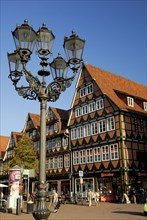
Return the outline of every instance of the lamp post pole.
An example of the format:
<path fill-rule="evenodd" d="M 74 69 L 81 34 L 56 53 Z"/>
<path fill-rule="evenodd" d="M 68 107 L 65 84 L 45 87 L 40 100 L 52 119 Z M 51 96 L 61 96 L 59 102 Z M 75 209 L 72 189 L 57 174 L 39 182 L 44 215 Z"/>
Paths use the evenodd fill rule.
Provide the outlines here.
<path fill-rule="evenodd" d="M 60 94 L 70 87 L 83 61 L 82 57 L 85 41 L 85 40 L 80 39 L 73 31 L 71 37 L 64 37 L 64 42 L 63 46 L 67 57 L 67 61 L 62 58 L 60 54 L 50 63 L 48 63 L 48 56 L 52 54 L 51 51 L 53 43 L 55 37 L 53 33 L 43 24 L 41 28 L 36 32 L 35 32 L 33 28 L 29 25 L 27 19 L 21 26 L 17 26 L 15 30 L 12 33 L 15 42 L 16 50 L 12 53 L 8 53 L 8 57 L 10 72 L 9 77 L 13 83 L 14 86 L 19 95 L 26 99 L 33 100 L 39 99 L 40 105 L 40 136 L 39 159 L 39 178 L 37 194 L 37 204 L 36 209 L 33 213 L 34 218 L 37 220 L 47 220 L 50 214 L 48 207 L 47 209 L 46 198 L 47 194 L 46 189 L 46 168 L 45 170 L 46 162 L 46 110 L 48 101 L 55 102 L 59 98 Z M 40 64 L 42 67 L 42 69 L 38 71 L 38 75 L 42 78 L 41 82 L 38 77 L 34 76 L 31 72 L 27 70 L 26 65 L 30 61 L 32 53 L 34 48 L 36 48 L 38 56 L 41 61 Z M 53 81 L 47 85 L 46 82 L 46 77 L 50 76 L 50 71 L 46 70 L 49 64 L 51 70 Z M 22 81 L 28 82 L 26 86 L 22 85 L 19 87 L 20 79 L 26 79 Z M 69 70 L 73 73 L 68 74 Z"/>

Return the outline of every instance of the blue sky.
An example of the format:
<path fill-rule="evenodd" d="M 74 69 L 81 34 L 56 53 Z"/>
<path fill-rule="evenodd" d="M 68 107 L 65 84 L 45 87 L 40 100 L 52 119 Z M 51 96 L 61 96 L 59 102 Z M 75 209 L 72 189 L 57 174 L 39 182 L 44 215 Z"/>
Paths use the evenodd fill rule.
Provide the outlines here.
<path fill-rule="evenodd" d="M 62 0 L 46 1 L 42 0 L 38 1 L 24 0 L 26 1 L 1 0 L 0 14 L 0 43 L 1 47 L 0 70 L 0 93 L 1 114 L 0 123 L 0 135 L 10 136 L 12 130 L 20 132 L 23 129 L 28 112 L 39 114 L 40 110 L 39 102 L 26 100 L 19 96 L 12 85 L 11 81 L 8 78 L 9 72 L 7 56 L 7 52 L 12 53 L 15 49 L 14 43 L 11 32 L 14 30 L 17 24 L 21 25 L 26 18 L 36 31 L 41 27 L 42 23 L 46 23 L 47 27 L 52 30 L 56 37 L 53 47 L 53 57 L 54 59 L 59 51 L 65 58 L 63 47 L 62 48 L 64 36 L 70 36 L 73 28 L 80 37 L 86 39 L 86 43 L 83 56 L 84 62 L 98 67 L 137 82 L 142 84 L 147 85 L 147 68 L 146 64 L 147 54 L 147 0 L 94 0 L 85 0 L 81 1 L 75 0 L 66 1 Z M 71 105 L 72 99 L 75 89 L 75 80 L 73 85 L 62 94 L 57 102 L 53 103 L 48 103 L 48 107 L 51 106 L 64 109 L 69 109 Z M 29 68 L 36 76 L 39 69 L 39 60 L 36 58 L 30 62 Z M 52 58 L 48 61 L 52 62 Z"/>

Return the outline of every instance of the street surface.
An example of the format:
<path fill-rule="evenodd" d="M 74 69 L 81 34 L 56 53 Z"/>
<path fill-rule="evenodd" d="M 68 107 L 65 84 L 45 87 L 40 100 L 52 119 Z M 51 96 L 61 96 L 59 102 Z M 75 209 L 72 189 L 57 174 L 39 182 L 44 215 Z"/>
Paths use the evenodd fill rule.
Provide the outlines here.
<path fill-rule="evenodd" d="M 97 207 L 94 203 L 90 208 L 88 205 L 82 205 L 62 204 L 59 209 L 57 213 L 53 213 L 53 208 L 51 205 L 50 209 L 51 213 L 49 217 L 49 220 L 147 220 L 147 217 L 144 216 L 143 209 L 144 204 L 125 204 L 105 203 L 101 203 Z M 1 211 L 0 216 L 0 220 L 34 220 L 32 214 L 22 213 L 19 215 L 14 214 L 10 213 L 2 213 Z"/>

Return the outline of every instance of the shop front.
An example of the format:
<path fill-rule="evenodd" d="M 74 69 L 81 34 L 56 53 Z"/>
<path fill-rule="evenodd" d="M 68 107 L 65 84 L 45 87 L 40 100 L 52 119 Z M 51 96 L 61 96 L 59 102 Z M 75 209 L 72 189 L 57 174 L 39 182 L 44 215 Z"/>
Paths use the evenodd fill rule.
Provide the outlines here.
<path fill-rule="evenodd" d="M 48 194 L 51 194 L 53 189 L 56 189 L 59 196 L 61 196 L 61 194 L 63 194 L 67 196 L 70 196 L 70 183 L 69 179 L 62 179 L 64 180 L 60 179 L 62 180 L 50 180 L 46 181 L 48 182 Z"/>
<path fill-rule="evenodd" d="M 75 181 L 75 194 L 78 198 L 79 197 L 87 198 L 88 190 L 89 189 L 91 189 L 91 191 L 95 191 L 95 189 L 94 178 L 92 177 L 90 178 L 81 178 L 83 179 L 79 178 L 76 178 Z"/>
<path fill-rule="evenodd" d="M 119 176 L 118 176 L 114 173 L 102 173 L 101 172 L 100 177 L 97 178 L 97 183 L 98 189 L 100 193 L 100 201 L 103 202 L 115 202 L 116 200 L 116 196 L 119 190 L 121 190 L 121 180 Z"/>

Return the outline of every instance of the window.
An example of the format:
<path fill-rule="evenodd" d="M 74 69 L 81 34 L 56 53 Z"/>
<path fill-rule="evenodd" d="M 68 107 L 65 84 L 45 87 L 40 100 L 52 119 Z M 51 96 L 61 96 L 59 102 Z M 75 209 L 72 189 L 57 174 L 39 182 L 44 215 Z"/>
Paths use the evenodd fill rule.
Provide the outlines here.
<path fill-rule="evenodd" d="M 89 106 L 85 105 L 83 106 L 82 107 L 82 115 L 84 115 L 88 113 L 88 107 Z"/>
<path fill-rule="evenodd" d="M 46 135 L 48 135 L 50 129 L 49 126 L 46 126 Z"/>
<path fill-rule="evenodd" d="M 54 115 L 52 111 L 50 111 L 49 110 L 48 115 L 49 120 L 53 120 L 54 119 Z"/>
<path fill-rule="evenodd" d="M 46 165 L 45 169 L 48 170 L 49 168 L 49 160 L 46 160 Z"/>
<path fill-rule="evenodd" d="M 109 157 L 110 159 L 109 154 L 109 146 L 107 145 L 108 146 L 103 146 L 102 149 L 102 161 L 109 161 Z"/>
<path fill-rule="evenodd" d="M 110 131 L 115 129 L 115 122 L 114 124 L 115 120 L 114 122 L 114 117 L 111 117 L 107 119 L 107 131 Z"/>
<path fill-rule="evenodd" d="M 131 97 L 127 97 L 127 100 L 128 106 L 134 107 L 134 99 Z"/>
<path fill-rule="evenodd" d="M 80 97 L 86 96 L 86 88 L 85 87 L 81 89 L 80 90 Z"/>
<path fill-rule="evenodd" d="M 62 155 L 58 157 L 58 167 L 59 169 L 63 168 L 63 156 Z"/>
<path fill-rule="evenodd" d="M 27 121 L 27 125 L 29 126 L 33 126 L 33 123 L 31 119 Z"/>
<path fill-rule="evenodd" d="M 79 127 L 77 129 L 77 138 L 80 138 L 78 139 L 83 138 L 84 134 L 83 130 L 83 126 Z"/>
<path fill-rule="evenodd" d="M 53 164 L 54 169 L 57 169 L 58 167 L 58 157 L 54 157 L 53 162 L 54 162 L 54 166 Z"/>
<path fill-rule="evenodd" d="M 79 164 L 79 158 L 78 151 L 74 151 L 73 154 L 73 164 L 75 165 Z"/>
<path fill-rule="evenodd" d="M 106 120 L 104 118 L 102 121 L 101 119 L 98 123 L 99 129 L 99 133 L 102 133 L 106 131 Z"/>
<path fill-rule="evenodd" d="M 86 96 L 87 95 L 93 92 L 93 84 L 91 84 L 85 87 L 80 89 L 80 97 Z"/>
<path fill-rule="evenodd" d="M 98 133 L 98 123 L 97 122 L 93 122 L 91 125 L 91 135 L 94 135 Z"/>
<path fill-rule="evenodd" d="M 52 139 L 52 149 L 55 149 L 56 145 L 56 139 Z"/>
<path fill-rule="evenodd" d="M 71 129 L 71 140 L 73 140 L 77 139 L 77 135 L 76 128 L 72 128 L 74 129 Z"/>
<path fill-rule="evenodd" d="M 90 124 L 86 124 L 88 125 L 84 125 L 84 137 L 90 136 L 91 135 L 90 128 Z"/>
<path fill-rule="evenodd" d="M 64 146 L 68 146 L 68 137 L 65 137 L 65 135 L 62 139 L 62 145 Z"/>
<path fill-rule="evenodd" d="M 85 150 L 80 150 L 79 153 L 79 163 L 81 164 L 85 164 L 86 162 L 86 156 L 85 158 L 86 154 L 85 156 Z"/>
<path fill-rule="evenodd" d="M 144 110 L 147 111 L 147 102 L 142 103 L 144 104 Z"/>
<path fill-rule="evenodd" d="M 95 111 L 95 102 L 93 102 L 89 104 L 89 113 Z"/>
<path fill-rule="evenodd" d="M 64 167 L 66 168 L 70 167 L 70 154 L 65 154 L 64 157 Z"/>
<path fill-rule="evenodd" d="M 119 159 L 118 146 L 118 144 L 114 144 L 110 145 L 110 158 L 111 160 L 115 160 Z"/>
<path fill-rule="evenodd" d="M 86 157 L 87 161 L 85 162 L 89 163 L 92 163 L 93 161 L 93 153 L 92 149 L 87 149 L 86 152 Z"/>
<path fill-rule="evenodd" d="M 60 148 L 61 146 L 61 138 L 56 138 L 55 141 L 56 142 L 55 145 L 56 148 Z"/>
<path fill-rule="evenodd" d="M 87 94 L 89 94 L 93 92 L 93 84 L 91 84 L 87 86 Z"/>
<path fill-rule="evenodd" d="M 37 132 L 37 130 L 35 128 L 32 132 L 32 135 L 35 136 L 36 136 Z"/>
<path fill-rule="evenodd" d="M 101 148 L 100 147 L 96 147 L 94 150 L 94 162 L 100 162 L 101 160 Z"/>
<path fill-rule="evenodd" d="M 47 150 L 50 150 L 51 148 L 52 141 L 48 140 L 49 141 L 46 141 Z"/>
<path fill-rule="evenodd" d="M 50 125 L 49 132 L 50 130 L 50 135 L 54 134 L 54 125 Z"/>
<path fill-rule="evenodd" d="M 57 132 L 58 132 L 58 125 L 57 121 L 54 125 L 54 131 Z"/>
<path fill-rule="evenodd" d="M 50 158 L 49 161 L 49 169 L 53 169 L 53 158 Z"/>
<path fill-rule="evenodd" d="M 96 110 L 100 110 L 100 109 L 104 108 L 104 106 L 103 99 L 100 99 L 96 101 Z"/>
<path fill-rule="evenodd" d="M 77 117 L 81 116 L 81 108 L 77 108 L 76 110 L 75 108 L 75 117 Z"/>

